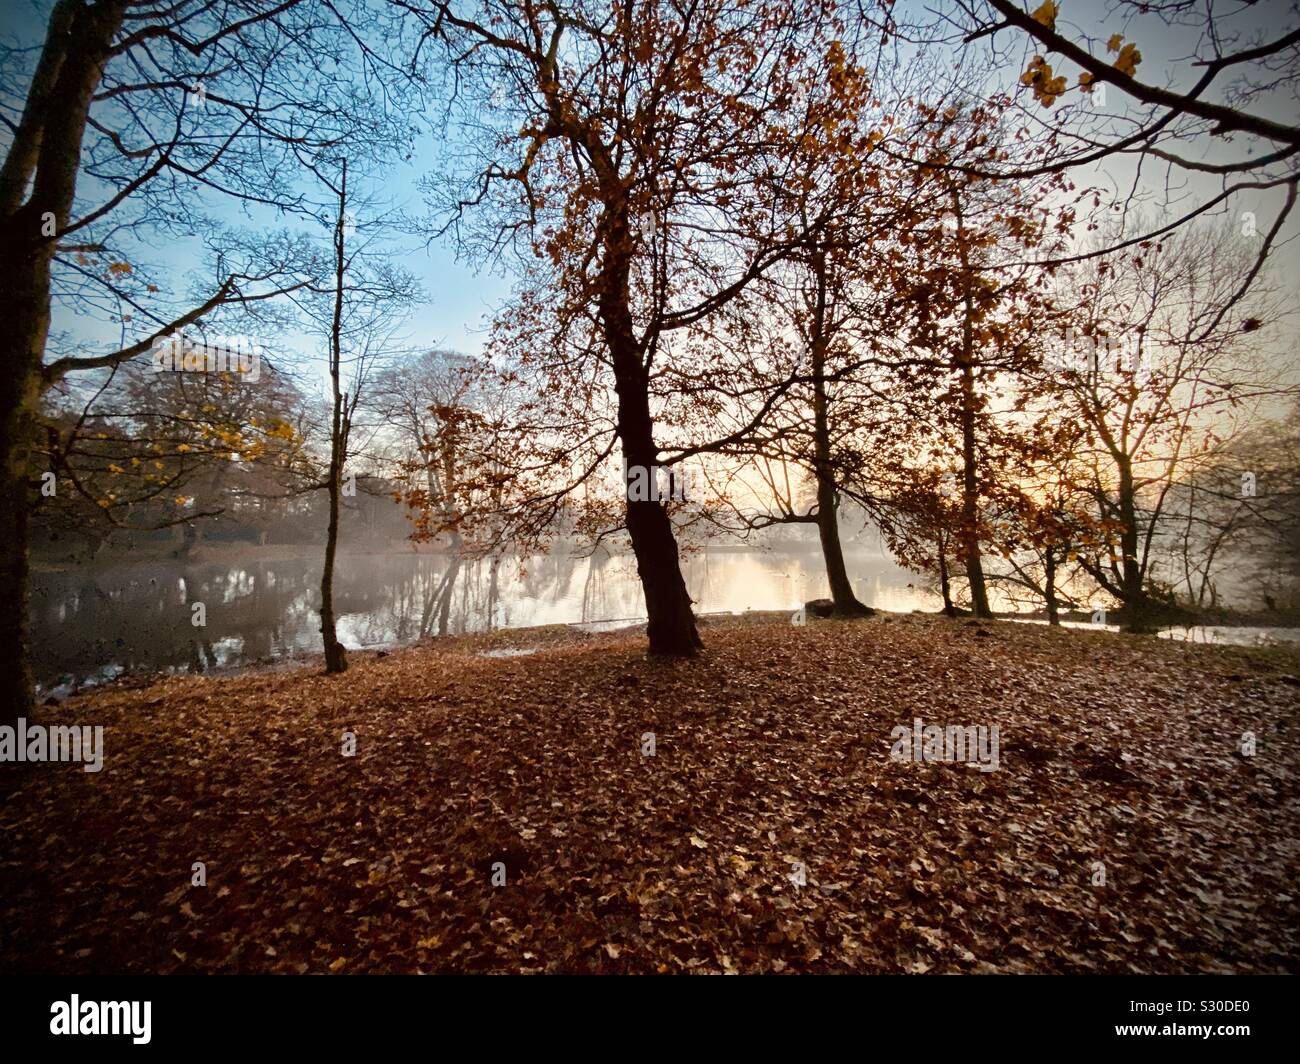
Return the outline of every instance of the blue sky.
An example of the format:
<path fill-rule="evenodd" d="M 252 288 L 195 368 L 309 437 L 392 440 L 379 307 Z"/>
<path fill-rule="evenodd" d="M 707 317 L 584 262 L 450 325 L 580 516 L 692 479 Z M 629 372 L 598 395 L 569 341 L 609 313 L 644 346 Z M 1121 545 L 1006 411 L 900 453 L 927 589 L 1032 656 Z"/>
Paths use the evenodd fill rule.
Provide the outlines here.
<path fill-rule="evenodd" d="M 427 247 L 411 239 L 398 254 L 400 261 L 420 280 L 428 300 L 414 310 L 405 331 L 414 347 L 446 346 L 472 353 L 482 348 L 489 319 L 508 294 L 511 282 L 480 263 L 459 260 L 449 241 L 436 241 Z M 412 159 L 383 175 L 381 192 L 389 206 L 417 213 L 423 208 L 416 180 L 431 169 L 439 152 L 455 152 L 455 141 L 439 141 L 426 133 Z M 1189 54 L 1195 43 L 1194 35 L 1179 30 L 1161 34 L 1158 39 L 1143 39 L 1140 28 L 1133 31 L 1145 55 L 1139 72 L 1147 81 L 1162 82 L 1173 61 Z M 1060 25 L 1071 33 L 1086 32 L 1095 36 L 1124 31 L 1129 27 L 1109 21 L 1101 0 L 1063 0 Z M 9 9 L 5 15 L 5 36 L 36 45 L 42 37 L 49 0 L 38 0 Z M 117 340 L 117 327 L 56 311 L 54 327 L 85 338 L 88 345 L 109 349 Z M 184 275 L 187 262 L 194 262 L 195 249 L 181 244 L 149 254 L 149 261 L 174 280 Z M 1286 6 L 1263 3 L 1245 14 L 1249 24 L 1273 36 L 1283 30 Z M 271 224 L 268 219 L 242 218 L 239 208 L 215 198 L 210 207 L 214 216 L 232 224 Z M 1293 279 L 1300 271 L 1300 256 L 1293 242 L 1279 254 L 1279 263 Z M 1272 219 L 1266 204 L 1279 202 L 1277 194 L 1235 205 L 1235 212 L 1255 208 L 1261 219 Z M 999 87 L 1013 88 L 1018 69 L 1008 68 L 994 76 Z M 1294 121 L 1294 101 L 1276 101 L 1271 110 Z M 1206 137 L 1205 158 L 1221 157 L 1223 145 Z M 1123 177 L 1129 167 L 1112 161 L 1107 167 L 1112 178 Z M 307 355 L 306 338 L 282 338 Z M 1059 72 L 1074 75 L 1069 64 L 1061 63 Z M 1090 183 L 1088 175 L 1077 175 L 1081 184 Z M 1290 237 L 1296 232 L 1294 222 L 1287 231 Z"/>
<path fill-rule="evenodd" d="M 420 281 L 427 299 L 412 311 L 405 332 L 417 347 L 446 346 L 470 352 L 481 349 L 490 317 L 509 293 L 511 281 L 481 264 L 459 261 L 449 240 L 435 241 L 427 246 L 412 238 L 394 244 L 395 257 Z M 168 238 L 137 249 L 139 258 L 131 262 L 143 278 L 154 282 L 181 299 L 194 263 L 202 257 L 201 241 Z M 368 184 L 382 197 L 384 207 L 419 214 L 424 209 L 416 180 L 431 167 L 437 150 L 448 150 L 426 133 L 412 161 L 396 166 Z M 122 339 L 134 342 L 146 329 L 145 321 L 130 324 L 123 338 L 121 325 L 55 305 L 52 331 L 65 333 L 95 352 L 114 349 Z M 7 42 L 32 49 L 24 61 L 29 71 L 44 37 L 50 0 L 7 1 L 0 15 L 0 33 Z M 204 209 L 211 218 L 226 224 L 255 230 L 284 227 L 286 220 L 270 211 L 248 211 L 234 201 L 212 193 L 205 196 Z M 80 213 L 102 201 L 107 192 L 83 177 L 79 183 Z M 303 336 L 270 338 L 258 337 L 258 341 L 288 344 L 307 356 L 312 344 Z M 324 239 L 326 230 L 290 223 Z M 0 149 L 8 148 L 8 129 L 0 130 Z M 16 87 L 15 79 L 7 78 L 9 90 Z"/>

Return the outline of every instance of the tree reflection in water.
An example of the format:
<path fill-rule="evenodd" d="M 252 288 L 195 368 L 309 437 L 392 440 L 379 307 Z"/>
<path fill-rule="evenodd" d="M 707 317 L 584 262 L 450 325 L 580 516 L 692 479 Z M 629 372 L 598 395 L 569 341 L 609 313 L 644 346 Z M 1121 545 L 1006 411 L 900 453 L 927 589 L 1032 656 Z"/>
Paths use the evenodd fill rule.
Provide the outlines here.
<path fill-rule="evenodd" d="M 39 681 L 48 687 L 67 674 L 80 682 L 122 671 L 188 670 L 202 672 L 319 651 L 318 588 L 321 558 L 314 552 L 293 559 L 208 562 L 133 563 L 34 574 L 31 626 Z M 343 554 L 339 559 L 335 590 L 340 640 L 350 648 L 401 645 L 426 637 L 547 624 L 638 620 L 645 614 L 633 556 L 601 549 L 590 555 L 562 551 L 530 556 L 461 557 L 453 553 Z M 789 608 L 825 592 L 817 555 L 803 552 L 702 552 L 683 558 L 687 582 L 699 612 Z M 885 609 L 933 608 L 932 596 L 908 585 L 917 579 L 883 559 L 867 554 L 853 568 L 859 598 Z M 203 602 L 207 624 L 193 626 L 191 606 Z"/>

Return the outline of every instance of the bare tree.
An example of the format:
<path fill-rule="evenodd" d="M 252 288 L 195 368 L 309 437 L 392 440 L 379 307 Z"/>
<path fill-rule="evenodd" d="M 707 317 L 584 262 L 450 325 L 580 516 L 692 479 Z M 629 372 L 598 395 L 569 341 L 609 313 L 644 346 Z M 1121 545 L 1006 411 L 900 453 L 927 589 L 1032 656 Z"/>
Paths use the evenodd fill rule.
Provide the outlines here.
<path fill-rule="evenodd" d="M 0 283 L 13 307 L 5 332 L 0 392 L 0 591 L 0 700 L 8 716 L 30 710 L 33 696 L 27 644 L 27 495 L 30 460 L 42 391 L 71 373 L 111 367 L 148 352 L 160 337 L 196 323 L 220 306 L 272 298 L 303 281 L 221 259 L 203 294 L 186 305 L 175 305 L 138 264 L 151 243 L 204 228 L 203 205 L 213 197 L 233 197 L 256 209 L 306 210 L 310 206 L 294 185 L 299 163 L 345 141 L 371 142 L 382 125 L 348 79 L 325 77 L 304 77 L 355 45 L 334 4 L 312 0 L 233 0 L 219 5 L 187 0 L 161 8 L 120 0 L 59 0 L 51 5 L 44 40 L 36 49 L 5 46 L 0 62 L 9 74 L 1 102 L 11 138 L 0 169 Z M 71 353 L 50 360 L 51 313 L 56 304 L 99 315 L 111 308 L 125 335 L 119 348 L 104 354 Z"/>
<path fill-rule="evenodd" d="M 409 273 L 391 263 L 390 249 L 380 241 L 387 228 L 384 218 L 371 215 L 371 204 L 350 187 L 348 159 L 340 159 L 336 176 L 319 167 L 312 168 L 335 197 L 328 287 L 313 286 L 307 298 L 299 300 L 310 329 L 324 342 L 330 391 L 327 462 L 324 483 L 328 498 L 328 522 L 321 582 L 321 627 L 327 674 L 346 671 L 346 651 L 337 638 L 333 582 L 338 545 L 341 501 L 345 494 L 355 495 L 356 475 L 344 479 L 358 413 L 378 363 L 395 352 L 405 313 L 418 297 L 418 287 Z"/>
<path fill-rule="evenodd" d="M 1147 247 L 1113 260 L 1102 260 L 1068 277 L 1077 292 L 1076 317 L 1057 319 L 1063 335 L 1047 363 L 1065 385 L 1068 412 L 1084 429 L 1093 470 L 1090 490 L 1099 520 L 1117 530 L 1108 547 L 1079 553 L 1079 563 L 1100 586 L 1123 604 L 1126 626 L 1135 631 L 1149 630 L 1153 622 L 1152 570 L 1166 525 L 1163 519 L 1173 488 L 1207 463 L 1263 400 L 1282 394 L 1288 387 L 1287 375 L 1266 365 L 1257 347 L 1268 338 L 1263 322 L 1276 320 L 1275 302 L 1265 287 L 1257 286 L 1246 305 L 1254 313 L 1243 326 L 1226 321 L 1221 309 L 1234 297 L 1250 249 L 1235 241 L 1229 228 L 1186 229 L 1159 246 Z"/>

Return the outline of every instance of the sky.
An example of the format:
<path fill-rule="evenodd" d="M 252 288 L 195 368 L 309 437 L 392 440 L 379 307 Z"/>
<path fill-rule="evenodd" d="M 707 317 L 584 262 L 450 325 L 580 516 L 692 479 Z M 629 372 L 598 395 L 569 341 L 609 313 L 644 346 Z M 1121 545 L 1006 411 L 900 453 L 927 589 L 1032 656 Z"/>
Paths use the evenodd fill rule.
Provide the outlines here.
<path fill-rule="evenodd" d="M 412 333 L 431 345 L 443 344 L 472 353 L 480 348 L 487 319 L 509 292 L 509 281 L 482 268 L 482 264 L 459 261 L 447 243 L 435 243 L 405 256 L 406 265 L 422 279 L 430 299 L 412 318 Z M 1153 35 L 1149 22 L 1132 27 L 1109 11 L 1112 5 L 1102 0 L 1062 0 L 1058 26 L 1076 36 L 1106 37 L 1113 32 L 1133 32 L 1145 56 L 1139 72 L 1154 83 L 1178 85 L 1190 69 L 1183 60 L 1196 50 L 1198 30 L 1174 26 Z M 1295 5 L 1281 0 L 1265 0 L 1248 6 L 1218 3 L 1218 12 L 1230 13 L 1223 26 L 1246 34 L 1260 33 L 1267 39 L 1299 23 Z M 1256 241 L 1242 212 L 1254 211 L 1260 229 L 1266 226 L 1283 199 L 1281 191 L 1244 194 L 1233 202 L 1231 209 L 1243 241 Z M 1134 165 L 1127 160 L 1110 159 L 1096 171 L 1078 171 L 1078 182 L 1126 189 L 1133 180 Z M 426 138 L 413 162 L 390 185 L 413 195 L 416 177 L 431 167 L 437 153 L 455 146 Z M 1290 222 L 1277 251 L 1279 277 L 1300 278 L 1300 220 Z M 1015 63 L 995 73 L 988 88 L 1027 94 L 1017 81 L 1023 66 Z M 1211 163 L 1233 156 L 1233 150 L 1218 138 L 1203 138 L 1201 159 Z M 1274 100 L 1262 109 L 1272 117 L 1296 121 L 1296 101 Z M 1209 195 L 1218 190 L 1211 180 L 1194 182 L 1186 190 L 1189 195 Z M 1106 110 L 1126 107 L 1123 95 L 1112 92 Z M 1148 206 L 1163 223 L 1160 194 Z M 1295 328 L 1290 329 L 1291 342 L 1282 345 L 1295 353 Z M 1059 64 L 1059 73 L 1068 70 L 1068 64 Z"/>
<path fill-rule="evenodd" d="M 481 350 L 493 312 L 510 293 L 511 281 L 488 264 L 459 260 L 450 240 L 433 241 L 428 244 L 410 237 L 394 243 L 394 258 L 418 279 L 426 299 L 412 310 L 403 333 L 416 348 L 446 347 L 471 353 Z M 369 185 L 382 197 L 383 208 L 419 214 L 424 209 L 417 183 L 420 175 L 431 169 L 437 153 L 450 147 L 426 134 L 411 161 L 399 164 Z M 35 49 L 43 39 L 51 3 L 46 0 L 0 0 L 0 38 L 33 50 L 28 61 L 35 61 Z M 162 283 L 176 288 L 202 252 L 201 241 L 158 241 L 140 267 Z M 120 325 L 75 314 L 56 306 L 51 329 L 68 331 L 94 353 L 114 350 L 123 339 Z M 232 200 L 210 194 L 204 207 L 212 219 L 232 226 L 256 229 L 286 224 L 270 212 L 251 212 Z M 304 355 L 314 346 L 306 336 L 252 338 L 271 351 L 285 341 Z M 77 190 L 84 206 L 99 203 L 104 193 L 83 178 Z M 7 128 L 0 128 L 0 151 L 7 150 L 10 138 Z M 127 343 L 139 339 L 128 330 Z M 328 236 L 322 226 L 314 235 Z"/>
<path fill-rule="evenodd" d="M 459 259 L 448 240 L 427 245 L 410 240 L 396 257 L 420 280 L 427 300 L 413 311 L 405 332 L 414 347 L 444 346 L 472 353 L 481 350 L 490 318 L 509 293 L 511 282 L 482 263 Z M 424 136 L 414 157 L 383 176 L 382 192 L 389 205 L 418 213 L 423 208 L 416 180 L 433 166 L 440 153 L 456 152 L 456 141 Z M 1152 82 L 1175 81 L 1174 61 L 1192 52 L 1196 42 L 1193 32 L 1176 29 L 1154 35 L 1140 23 L 1133 31 L 1144 56 L 1138 74 Z M 1103 40 L 1110 33 L 1132 29 L 1105 12 L 1109 6 L 1097 0 L 1062 0 L 1058 26 L 1076 36 L 1082 32 Z M 1294 4 L 1263 0 L 1232 21 L 1234 25 L 1272 37 L 1299 22 Z M 8 7 L 0 25 L 6 37 L 34 45 L 42 38 L 47 0 Z M 57 313 L 54 325 L 85 338 L 87 345 L 110 350 L 117 338 L 116 328 L 91 320 L 73 320 Z M 1288 244 L 1278 252 L 1279 276 L 1294 291 L 1300 271 L 1300 250 L 1295 221 L 1287 229 Z M 157 252 L 155 259 L 168 273 L 182 274 L 194 251 L 179 245 Z M 1280 196 L 1272 195 L 1257 202 L 1242 200 L 1234 206 L 1235 213 L 1255 209 L 1263 227 L 1272 216 L 1268 204 L 1280 202 Z M 1021 66 L 1012 65 L 991 75 L 989 86 L 1015 91 Z M 1132 170 L 1123 160 L 1107 162 L 1108 179 L 1120 186 Z M 211 209 L 216 217 L 232 223 L 241 221 L 238 210 L 230 203 L 214 202 Z M 1205 160 L 1227 157 L 1228 147 L 1215 138 L 1204 138 Z M 1274 116 L 1295 120 L 1295 99 L 1273 101 Z M 1073 84 L 1075 72 L 1068 63 L 1061 63 L 1057 73 L 1068 73 Z M 299 335 L 290 342 L 304 351 L 311 343 Z M 1079 173 L 1078 180 L 1082 185 L 1102 176 Z M 1295 326 L 1284 347 L 1295 353 Z M 1222 11 L 1238 11 L 1238 5 L 1219 5 Z M 1108 102 L 1114 107 L 1116 92 Z"/>

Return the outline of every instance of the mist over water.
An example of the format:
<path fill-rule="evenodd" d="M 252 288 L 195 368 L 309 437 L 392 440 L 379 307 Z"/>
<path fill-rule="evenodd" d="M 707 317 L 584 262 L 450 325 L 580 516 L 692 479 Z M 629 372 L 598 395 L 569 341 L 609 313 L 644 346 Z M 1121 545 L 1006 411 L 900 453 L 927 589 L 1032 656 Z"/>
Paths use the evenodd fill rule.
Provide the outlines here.
<path fill-rule="evenodd" d="M 134 672 L 231 668 L 321 651 L 318 610 L 321 551 L 308 547 L 298 558 L 271 560 L 123 563 L 33 574 L 32 639 L 37 680 L 46 688 L 68 677 L 80 682 Z M 633 555 L 601 552 L 589 557 L 565 551 L 542 555 L 460 560 L 449 555 L 425 553 L 343 554 L 334 581 L 340 640 L 349 648 L 405 645 L 424 637 L 562 623 L 598 626 L 644 620 L 644 604 Z M 682 555 L 685 578 L 699 613 L 789 609 L 826 594 L 824 568 L 816 551 L 702 551 Z M 876 554 L 848 556 L 860 600 L 889 611 L 935 610 L 941 601 L 915 576 Z M 192 604 L 204 603 L 206 625 L 192 625 Z"/>
<path fill-rule="evenodd" d="M 38 682 L 46 689 L 69 680 L 79 684 L 115 678 L 123 673 L 233 669 L 322 651 L 318 612 L 321 549 L 307 546 L 297 558 L 192 562 L 121 562 L 33 574 L 31 617 L 33 652 Z M 615 627 L 645 619 L 644 604 L 633 555 L 601 551 L 589 557 L 564 550 L 542 555 L 460 560 L 446 553 L 347 553 L 339 557 L 335 588 L 339 638 L 350 649 L 407 645 L 425 637 L 554 624 Z M 762 550 L 706 549 L 682 555 L 685 580 L 700 614 L 790 609 L 827 594 L 822 558 L 816 550 L 777 548 Z M 874 551 L 849 552 L 846 557 L 858 599 L 875 608 L 896 613 L 940 610 L 941 599 L 922 579 Z M 1167 630 L 1165 636 L 1200 642 L 1287 642 L 1300 636 L 1294 629 L 1195 628 Z M 203 602 L 206 625 L 192 625 L 192 606 Z M 994 609 L 1014 608 L 994 594 Z"/>

